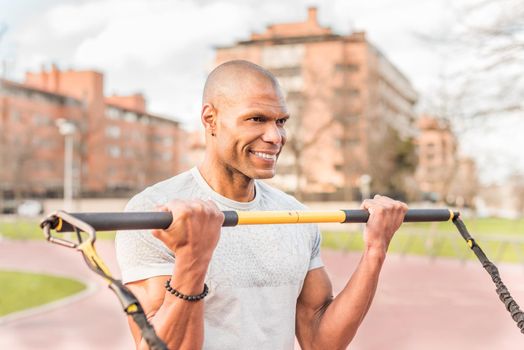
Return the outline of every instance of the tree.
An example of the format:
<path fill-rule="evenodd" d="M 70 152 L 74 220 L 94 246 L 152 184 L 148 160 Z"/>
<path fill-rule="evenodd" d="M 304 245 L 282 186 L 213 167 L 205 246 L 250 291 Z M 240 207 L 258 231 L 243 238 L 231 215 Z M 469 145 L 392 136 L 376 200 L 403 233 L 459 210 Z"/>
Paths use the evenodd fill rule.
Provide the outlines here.
<path fill-rule="evenodd" d="M 456 118 L 467 120 L 497 116 L 498 117 L 522 110 L 524 106 L 521 96 L 524 92 L 524 25 L 524 7 L 520 0 L 479 0 L 471 5 L 465 5 L 455 10 L 453 21 L 449 23 L 442 23 L 438 34 L 419 34 L 420 39 L 431 45 L 432 51 L 440 52 L 443 63 L 443 72 L 441 72 L 441 87 L 446 96 L 437 96 L 436 100 L 445 97 L 449 112 Z"/>

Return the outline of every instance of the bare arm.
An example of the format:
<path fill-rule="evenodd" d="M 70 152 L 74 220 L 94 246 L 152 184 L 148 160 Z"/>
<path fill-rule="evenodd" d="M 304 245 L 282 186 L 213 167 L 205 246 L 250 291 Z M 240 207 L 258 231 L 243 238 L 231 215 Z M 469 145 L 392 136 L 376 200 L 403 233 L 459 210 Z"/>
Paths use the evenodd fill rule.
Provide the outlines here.
<path fill-rule="evenodd" d="M 199 201 L 173 202 L 167 204 L 165 210 L 171 211 L 173 215 L 173 224 L 166 230 L 153 231 L 154 236 L 161 240 L 175 253 L 176 261 L 172 276 L 158 276 L 149 279 L 131 283 L 127 285 L 136 296 L 142 305 L 147 316 L 159 337 L 172 349 L 200 349 L 203 343 L 204 329 L 203 315 L 204 311 L 203 301 L 190 302 L 177 297 L 166 291 L 165 286 L 166 281 L 171 277 L 171 286 L 182 293 L 188 295 L 196 295 L 202 293 L 204 286 L 204 280 L 212 253 L 218 241 L 218 237 L 223 220 L 223 215 L 213 203 Z M 138 349 L 149 349 L 141 336 L 138 327 L 129 319 L 130 328 Z"/>
<path fill-rule="evenodd" d="M 376 196 L 374 200 L 368 200 L 364 202 L 362 207 L 370 211 L 370 217 L 364 233 L 365 248 L 361 259 L 354 273 L 344 288 L 336 298 L 332 298 L 332 286 L 326 273 L 323 268 L 310 271 L 305 280 L 303 288 L 297 303 L 297 337 L 303 349 L 345 349 L 354 337 L 371 304 L 377 287 L 379 275 L 385 258 L 388 245 L 394 233 L 402 222 L 407 206 L 402 203 L 394 201 L 386 197 Z"/>

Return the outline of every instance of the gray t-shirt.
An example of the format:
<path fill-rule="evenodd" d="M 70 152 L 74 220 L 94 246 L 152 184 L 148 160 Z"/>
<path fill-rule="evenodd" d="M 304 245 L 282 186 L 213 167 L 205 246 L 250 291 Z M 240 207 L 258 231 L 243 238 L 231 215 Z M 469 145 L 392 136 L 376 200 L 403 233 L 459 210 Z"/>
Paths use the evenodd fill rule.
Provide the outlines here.
<path fill-rule="evenodd" d="M 204 349 L 294 349 L 296 302 L 308 271 L 323 266 L 319 253 L 320 237 L 318 226 L 311 224 L 291 225 L 249 225 L 223 228 L 206 276 L 206 282 L 209 287 L 209 294 L 205 299 Z M 131 199 L 126 208 L 127 211 L 148 211 L 173 199 L 212 199 L 221 210 L 302 210 L 306 208 L 292 197 L 260 181 L 255 181 L 256 191 L 255 199 L 250 202 L 237 202 L 224 197 L 212 190 L 196 167 L 188 171 L 150 187 Z M 149 231 L 122 231 L 116 235 L 116 252 L 124 283 L 150 278 L 155 276 L 172 274 L 175 258 L 172 252 L 160 241 L 153 237 Z"/>

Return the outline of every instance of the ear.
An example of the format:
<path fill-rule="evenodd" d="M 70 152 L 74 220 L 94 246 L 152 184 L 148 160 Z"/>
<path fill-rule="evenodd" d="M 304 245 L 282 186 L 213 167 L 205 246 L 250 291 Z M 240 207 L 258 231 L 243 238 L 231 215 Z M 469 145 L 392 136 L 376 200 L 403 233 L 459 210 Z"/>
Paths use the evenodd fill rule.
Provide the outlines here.
<path fill-rule="evenodd" d="M 206 134 L 208 134 L 215 137 L 216 127 L 217 112 L 214 106 L 210 103 L 205 103 L 202 107 L 201 116 L 201 120 L 204 127 L 206 131 Z"/>

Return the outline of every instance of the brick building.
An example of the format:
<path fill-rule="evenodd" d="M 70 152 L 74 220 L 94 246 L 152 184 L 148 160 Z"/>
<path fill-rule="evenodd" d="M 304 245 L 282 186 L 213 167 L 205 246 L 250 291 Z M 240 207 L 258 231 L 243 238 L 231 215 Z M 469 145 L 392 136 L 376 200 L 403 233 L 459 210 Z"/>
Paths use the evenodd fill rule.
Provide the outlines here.
<path fill-rule="evenodd" d="M 418 163 L 416 177 L 424 198 L 434 201 L 439 201 L 461 206 L 465 205 L 472 206 L 478 189 L 477 169 L 474 160 L 468 157 L 458 157 L 458 144 L 455 136 L 448 121 L 425 115 L 418 119 L 419 135 L 417 139 L 418 149 Z"/>
<path fill-rule="evenodd" d="M 0 179 L 3 194 L 7 196 L 41 196 L 56 197 L 62 195 L 64 174 L 64 137 L 58 132 L 57 119 L 67 120 L 75 125 L 73 163 L 74 193 L 95 196 L 126 195 L 158 180 L 169 177 L 180 171 L 180 152 L 183 132 L 176 121 L 146 112 L 146 102 L 142 95 L 104 97 L 104 75 L 94 71 L 60 71 L 54 64 L 50 70 L 27 74 L 24 83 L 0 80 Z"/>
<path fill-rule="evenodd" d="M 409 164 L 406 170 L 399 168 L 398 150 L 409 148 L 415 129 L 413 125 L 415 116 L 413 109 L 417 95 L 407 78 L 368 40 L 364 32 L 356 32 L 349 35 L 340 35 L 317 23 L 317 8 L 308 8 L 308 19 L 304 22 L 275 24 L 267 27 L 265 33 L 253 33 L 249 40 L 240 41 L 229 47 L 217 47 L 215 65 L 234 59 L 245 59 L 259 64 L 273 72 L 282 85 L 292 117 L 288 123 L 289 140 L 280 159 L 274 183 L 285 190 L 301 196 L 322 199 L 352 199 L 358 193 L 359 179 L 363 174 L 370 174 L 372 191 L 391 193 L 404 187 L 404 181 L 411 180 L 415 165 Z"/>

